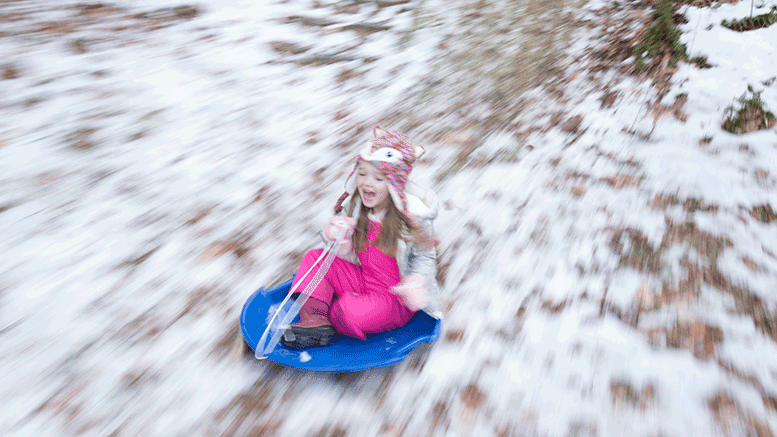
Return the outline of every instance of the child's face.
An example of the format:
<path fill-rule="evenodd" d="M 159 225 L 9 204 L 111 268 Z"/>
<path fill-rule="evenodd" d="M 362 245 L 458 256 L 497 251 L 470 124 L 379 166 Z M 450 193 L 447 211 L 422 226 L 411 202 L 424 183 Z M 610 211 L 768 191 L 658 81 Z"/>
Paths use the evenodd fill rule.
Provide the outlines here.
<path fill-rule="evenodd" d="M 358 163 L 356 185 L 363 204 L 368 208 L 372 208 L 374 212 L 380 211 L 386 208 L 390 199 L 386 178 L 378 168 L 368 162 L 362 161 Z"/>

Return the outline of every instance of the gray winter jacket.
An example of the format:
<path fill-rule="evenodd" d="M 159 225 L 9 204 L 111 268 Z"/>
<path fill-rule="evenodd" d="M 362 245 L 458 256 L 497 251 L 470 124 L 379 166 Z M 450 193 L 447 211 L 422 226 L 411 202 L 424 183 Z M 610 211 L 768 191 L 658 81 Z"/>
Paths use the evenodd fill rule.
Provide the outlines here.
<path fill-rule="evenodd" d="M 398 240 L 397 254 L 396 258 L 401 277 L 405 278 L 412 274 L 418 274 L 422 276 L 427 286 L 427 304 L 423 311 L 437 319 L 442 319 L 442 310 L 439 298 L 440 287 L 436 279 L 437 269 L 437 254 L 435 246 L 425 250 L 417 246 L 408 236 L 407 238 Z M 433 191 L 412 183 L 408 183 L 405 188 L 405 192 L 409 212 L 429 235 L 434 235 L 433 221 L 437 216 L 439 208 L 437 196 Z M 339 214 L 349 216 L 358 219 L 361 204 L 358 200 L 352 211 L 346 208 Z M 342 258 L 354 263 L 360 264 L 357 256 L 353 253 Z"/>

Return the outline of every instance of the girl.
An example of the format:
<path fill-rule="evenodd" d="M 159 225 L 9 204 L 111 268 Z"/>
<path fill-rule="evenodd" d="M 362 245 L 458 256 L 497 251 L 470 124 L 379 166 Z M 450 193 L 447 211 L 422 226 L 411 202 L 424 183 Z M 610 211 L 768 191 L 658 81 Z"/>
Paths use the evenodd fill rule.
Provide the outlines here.
<path fill-rule="evenodd" d="M 419 146 L 413 146 L 405 134 L 385 130 L 376 125 L 373 132 L 375 138 L 360 152 L 353 171 L 346 180 L 346 190 L 335 206 L 336 215 L 323 230 L 325 241 L 334 241 L 338 229 L 346 228 L 346 243 L 342 244 L 328 271 L 300 310 L 300 321 L 284 331 L 281 341 L 288 349 L 300 349 L 331 344 L 337 333 L 362 339 L 368 335 L 404 326 L 420 308 L 436 318 L 442 316 L 436 296 L 439 287 L 436 281 L 436 253 L 432 222 L 437 214 L 437 198 L 433 192 L 406 182 L 413 165 L 426 150 Z M 303 280 L 303 273 L 310 269 L 322 253 L 321 248 L 306 252 L 294 282 L 302 281 L 299 287 L 307 286 L 318 266 Z M 348 207 L 343 212 L 343 203 L 350 197 Z"/>

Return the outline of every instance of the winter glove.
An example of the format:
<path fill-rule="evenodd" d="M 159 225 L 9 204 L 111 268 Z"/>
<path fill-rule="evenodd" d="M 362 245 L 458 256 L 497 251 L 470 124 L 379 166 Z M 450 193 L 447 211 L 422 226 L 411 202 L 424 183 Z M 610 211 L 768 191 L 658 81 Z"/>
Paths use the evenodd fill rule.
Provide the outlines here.
<path fill-rule="evenodd" d="M 342 238 L 342 243 L 337 250 L 336 255 L 343 257 L 347 256 L 353 252 L 353 247 L 352 238 L 355 230 L 356 220 L 350 217 L 334 216 L 324 229 L 323 236 L 326 241 L 335 241 L 338 235 L 344 231 L 346 231 Z"/>
<path fill-rule="evenodd" d="M 418 274 L 410 274 L 401 283 L 393 287 L 392 291 L 400 297 L 405 305 L 405 306 L 414 311 L 417 311 L 426 307 L 427 305 L 427 298 L 426 294 L 427 290 L 426 284 L 424 278 Z"/>
<path fill-rule="evenodd" d="M 356 224 L 356 220 L 350 217 L 334 216 L 329 222 L 324 229 L 324 238 L 328 241 L 335 241 L 338 233 L 342 232 L 343 228 L 345 232 L 343 238 L 344 240 L 348 240 L 352 238 Z"/>

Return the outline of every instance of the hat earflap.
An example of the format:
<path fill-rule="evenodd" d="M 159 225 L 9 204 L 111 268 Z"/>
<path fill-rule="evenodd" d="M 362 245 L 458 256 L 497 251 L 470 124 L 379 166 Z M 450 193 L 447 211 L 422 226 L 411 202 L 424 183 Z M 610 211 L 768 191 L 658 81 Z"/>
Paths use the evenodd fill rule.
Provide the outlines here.
<path fill-rule="evenodd" d="M 402 213 L 407 216 L 407 212 L 403 200 L 393 184 L 387 184 L 389 193 L 392 201 L 396 208 Z"/>

